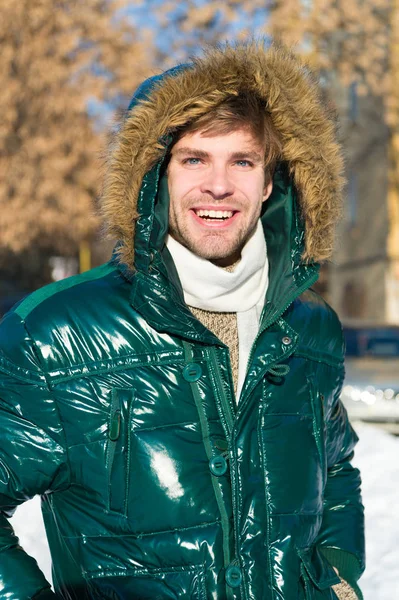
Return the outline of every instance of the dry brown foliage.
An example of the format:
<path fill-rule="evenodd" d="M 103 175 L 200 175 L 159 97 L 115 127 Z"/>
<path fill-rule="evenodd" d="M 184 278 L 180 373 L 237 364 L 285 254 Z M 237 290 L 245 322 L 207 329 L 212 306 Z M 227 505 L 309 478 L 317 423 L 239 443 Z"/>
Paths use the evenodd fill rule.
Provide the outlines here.
<path fill-rule="evenodd" d="M 312 66 L 327 76 L 332 73 L 344 87 L 357 80 L 361 91 L 367 91 L 377 95 L 388 94 L 390 90 L 388 69 L 392 8 L 392 0 L 311 0 L 305 2 L 301 0 L 286 0 L 282 2 L 277 1 L 273 3 L 268 26 L 270 33 L 286 42 L 297 45 L 298 49 L 307 55 Z"/>
<path fill-rule="evenodd" d="M 34 244 L 66 254 L 75 252 L 79 242 L 92 236 L 99 225 L 93 211 L 93 198 L 98 187 L 99 165 L 97 159 L 102 143 L 87 112 L 88 101 L 95 99 L 111 103 L 119 93 L 128 93 L 149 72 L 145 46 L 136 39 L 133 27 L 118 17 L 121 2 L 102 0 L 66 1 L 42 0 L 0 0 L 0 112 L 2 116 L 0 126 L 0 197 L 1 205 L 0 232 L 1 248 L 21 252 Z"/>
<path fill-rule="evenodd" d="M 398 125 L 399 15 L 391 11 L 397 0 L 318 0 L 204 0 L 202 7 L 191 0 L 186 2 L 145 0 L 161 25 L 158 34 L 174 33 L 171 51 L 156 49 L 150 35 L 137 37 L 133 24 L 119 13 L 124 6 L 138 4 L 140 0 L 0 0 L 0 109 L 2 117 L 0 124 L 0 246 L 20 253 L 35 244 L 62 253 L 74 253 L 80 241 L 90 239 L 99 226 L 92 207 L 100 177 L 99 163 L 96 159 L 104 143 L 87 112 L 88 100 L 97 99 L 115 107 L 119 96 L 126 106 L 126 98 L 142 79 L 155 70 L 153 65 L 165 67 L 184 59 L 205 42 L 222 41 L 230 36 L 231 26 L 235 24 L 235 37 L 241 38 L 268 34 L 296 47 L 298 51 L 307 55 L 310 64 L 327 78 L 336 76 L 344 86 L 355 79 L 364 90 L 385 95 L 388 120 L 393 128 Z M 182 9 L 178 20 L 170 16 L 177 6 Z M 247 26 L 257 13 L 256 31 Z"/>
<path fill-rule="evenodd" d="M 174 0 L 159 4 L 159 17 L 165 27 L 176 26 L 175 51 L 182 53 L 189 47 L 204 41 L 222 41 L 228 37 L 232 23 L 237 24 L 235 36 L 239 38 L 254 36 L 269 35 L 296 49 L 300 53 L 307 56 L 310 66 L 327 77 L 331 74 L 345 86 L 354 81 L 358 82 L 360 91 L 389 95 L 393 90 L 389 67 L 392 57 L 392 40 L 395 34 L 394 21 L 399 19 L 394 7 L 398 0 L 227 0 L 222 3 L 216 0 L 204 0 L 202 7 L 195 2 L 188 0 L 184 5 L 186 9 L 182 11 L 178 23 L 172 23 L 170 16 L 178 3 Z"/>

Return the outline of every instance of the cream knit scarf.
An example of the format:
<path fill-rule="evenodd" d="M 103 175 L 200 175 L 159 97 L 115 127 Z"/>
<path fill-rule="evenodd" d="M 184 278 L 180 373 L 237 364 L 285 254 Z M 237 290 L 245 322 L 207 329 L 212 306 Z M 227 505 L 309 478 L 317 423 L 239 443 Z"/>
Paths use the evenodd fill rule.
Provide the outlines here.
<path fill-rule="evenodd" d="M 166 244 L 173 258 L 182 286 L 186 305 L 213 312 L 237 312 L 237 322 L 239 345 L 239 368 L 237 394 L 238 399 L 245 377 L 248 359 L 252 345 L 258 332 L 260 318 L 268 285 L 268 262 L 263 228 L 259 219 L 255 231 L 242 250 L 241 259 L 233 271 L 228 271 L 215 265 L 211 262 L 196 255 L 169 235 L 167 237 Z"/>

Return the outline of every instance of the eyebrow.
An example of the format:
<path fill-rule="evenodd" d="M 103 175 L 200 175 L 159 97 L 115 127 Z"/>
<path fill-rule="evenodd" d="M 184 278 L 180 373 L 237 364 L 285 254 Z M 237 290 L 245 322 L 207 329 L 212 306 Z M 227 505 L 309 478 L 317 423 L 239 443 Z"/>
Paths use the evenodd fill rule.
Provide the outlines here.
<path fill-rule="evenodd" d="M 255 151 L 242 151 L 240 152 L 236 152 L 231 155 L 231 159 L 232 158 L 236 160 L 250 159 L 252 162 L 257 163 L 263 163 L 263 158 L 261 154 Z"/>
<path fill-rule="evenodd" d="M 209 153 L 205 151 L 200 150 L 188 147 L 182 147 L 176 150 L 172 149 L 172 153 L 176 156 L 188 155 L 199 158 L 207 158 L 209 157 Z"/>
<path fill-rule="evenodd" d="M 229 158 L 235 160 L 241 160 L 248 159 L 255 163 L 263 163 L 264 160 L 261 154 L 255 151 L 249 150 L 245 151 L 235 152 L 229 155 Z M 189 155 L 193 157 L 198 158 L 206 159 L 210 156 L 208 152 L 201 150 L 193 148 L 187 147 L 183 147 L 171 151 L 177 157 L 185 155 L 185 156 Z"/>

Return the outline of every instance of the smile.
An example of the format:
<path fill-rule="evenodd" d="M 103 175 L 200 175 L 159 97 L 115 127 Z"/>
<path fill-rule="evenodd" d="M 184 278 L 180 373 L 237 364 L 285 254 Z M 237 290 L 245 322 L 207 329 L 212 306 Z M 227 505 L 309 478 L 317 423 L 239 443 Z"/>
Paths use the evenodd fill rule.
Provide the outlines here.
<path fill-rule="evenodd" d="M 194 209 L 193 211 L 197 217 L 204 221 L 211 222 L 222 222 L 227 220 L 233 217 L 236 211 L 218 210 Z"/>
<path fill-rule="evenodd" d="M 223 210 L 201 209 L 195 209 L 197 208 L 189 210 L 195 222 L 202 227 L 208 229 L 226 229 L 235 223 L 237 218 L 240 214 L 240 211 L 232 210 Z"/>

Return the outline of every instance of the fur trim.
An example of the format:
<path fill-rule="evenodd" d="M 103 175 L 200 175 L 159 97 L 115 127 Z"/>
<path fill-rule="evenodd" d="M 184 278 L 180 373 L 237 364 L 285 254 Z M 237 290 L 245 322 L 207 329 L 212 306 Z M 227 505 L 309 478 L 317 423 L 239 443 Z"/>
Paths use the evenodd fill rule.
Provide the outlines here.
<path fill-rule="evenodd" d="M 305 249 L 302 257 L 304 261 L 321 261 L 330 257 L 333 245 L 334 226 L 340 214 L 343 179 L 341 175 L 343 166 L 340 150 L 335 138 L 334 120 L 323 105 L 319 88 L 305 65 L 287 49 L 276 45 L 266 48 L 263 42 L 251 42 L 245 44 L 229 45 L 209 50 L 200 58 L 194 58 L 192 67 L 171 75 L 167 74 L 156 83 L 148 99 L 139 101 L 127 115 L 110 149 L 101 204 L 101 211 L 111 236 L 120 241 L 120 260 L 133 270 L 135 221 L 138 217 L 137 200 L 144 174 L 162 157 L 164 149 L 159 140 L 166 134 L 202 115 L 229 96 L 243 89 L 251 90 L 266 101 L 274 123 L 281 136 L 283 145 L 282 158 L 287 161 L 298 191 L 301 209 L 305 224 Z"/>

